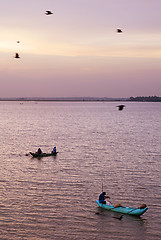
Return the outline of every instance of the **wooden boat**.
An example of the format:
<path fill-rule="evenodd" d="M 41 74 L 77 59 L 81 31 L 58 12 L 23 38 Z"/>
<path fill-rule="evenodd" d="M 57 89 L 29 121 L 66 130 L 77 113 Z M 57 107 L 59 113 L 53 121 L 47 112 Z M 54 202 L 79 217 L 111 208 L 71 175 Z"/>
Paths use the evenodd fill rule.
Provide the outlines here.
<path fill-rule="evenodd" d="M 35 153 L 31 152 L 29 153 L 33 156 L 31 157 L 40 157 L 38 158 L 51 156 L 56 156 L 58 152 L 52 153 L 44 153 L 38 154 L 37 152 Z"/>
<path fill-rule="evenodd" d="M 109 210 L 116 212 L 122 213 L 123 214 L 127 214 L 135 216 L 140 216 L 145 213 L 148 209 L 147 206 L 144 204 L 141 206 L 140 208 L 125 207 L 121 206 L 116 207 L 113 205 L 108 205 L 100 203 L 99 200 L 96 200 L 96 202 L 99 206 L 99 207 Z M 144 206 L 143 205 L 144 205 L 146 206 L 144 207 Z M 143 208 L 142 207 L 142 206 L 143 206 Z"/>

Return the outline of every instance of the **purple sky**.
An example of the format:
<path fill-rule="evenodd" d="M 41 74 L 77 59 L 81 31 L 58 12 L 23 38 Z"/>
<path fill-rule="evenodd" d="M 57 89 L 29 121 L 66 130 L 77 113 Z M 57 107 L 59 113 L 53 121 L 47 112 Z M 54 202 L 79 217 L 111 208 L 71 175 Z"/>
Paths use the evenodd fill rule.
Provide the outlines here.
<path fill-rule="evenodd" d="M 161 19 L 160 15 L 161 7 L 161 0 L 50 0 L 6 0 L 1 3 L 0 29 L 1 33 L 0 40 L 0 97 L 100 97 L 120 97 L 161 95 Z M 49 17 L 45 15 L 45 10 L 50 10 L 55 13 Z M 121 28 L 124 32 L 121 34 L 115 33 L 117 28 Z M 19 52 L 21 59 L 14 58 L 15 52 Z M 20 41 L 19 45 L 16 40 Z"/>

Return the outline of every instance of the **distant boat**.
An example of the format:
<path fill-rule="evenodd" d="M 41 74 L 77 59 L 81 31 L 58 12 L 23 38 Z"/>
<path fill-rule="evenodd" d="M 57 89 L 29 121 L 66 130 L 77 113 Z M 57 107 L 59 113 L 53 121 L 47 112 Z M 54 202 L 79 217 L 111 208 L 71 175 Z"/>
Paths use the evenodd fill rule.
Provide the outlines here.
<path fill-rule="evenodd" d="M 56 156 L 58 152 L 52 153 L 42 153 L 40 154 L 36 152 L 35 153 L 31 152 L 29 153 L 33 156 L 31 157 L 36 157 L 34 158 L 39 157 L 45 157 L 52 156 Z"/>
<path fill-rule="evenodd" d="M 96 202 L 99 206 L 99 207 L 109 210 L 116 212 L 123 213 L 123 214 L 127 214 L 135 216 L 140 216 L 145 213 L 148 209 L 146 205 L 144 204 L 138 208 L 129 207 L 117 206 L 119 207 L 112 205 L 108 205 L 100 203 L 99 200 L 96 200 Z"/>

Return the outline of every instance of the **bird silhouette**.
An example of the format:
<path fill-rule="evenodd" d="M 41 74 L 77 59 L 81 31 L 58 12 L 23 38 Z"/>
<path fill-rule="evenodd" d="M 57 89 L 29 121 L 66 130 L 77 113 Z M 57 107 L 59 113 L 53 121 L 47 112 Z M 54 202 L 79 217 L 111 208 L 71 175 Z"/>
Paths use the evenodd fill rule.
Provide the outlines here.
<path fill-rule="evenodd" d="M 44 14 L 49 15 L 54 14 L 50 11 L 45 11 L 47 12 Z"/>
<path fill-rule="evenodd" d="M 123 215 L 119 216 L 121 217 L 114 217 L 113 215 L 113 218 L 115 218 L 121 221 L 123 217 Z"/>
<path fill-rule="evenodd" d="M 117 106 L 119 111 L 123 110 L 125 106 L 126 105 L 119 105 Z"/>
<path fill-rule="evenodd" d="M 121 29 L 117 29 L 117 33 L 122 33 L 122 30 Z"/>
<path fill-rule="evenodd" d="M 17 53 L 15 53 L 15 57 L 13 58 L 18 58 L 16 59 L 20 58 L 19 54 Z"/>

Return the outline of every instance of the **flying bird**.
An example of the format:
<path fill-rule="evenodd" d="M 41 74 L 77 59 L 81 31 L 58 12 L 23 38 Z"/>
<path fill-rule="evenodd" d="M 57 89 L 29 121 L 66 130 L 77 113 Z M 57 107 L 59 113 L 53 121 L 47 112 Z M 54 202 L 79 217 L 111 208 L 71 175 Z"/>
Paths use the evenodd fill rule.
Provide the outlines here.
<path fill-rule="evenodd" d="M 125 106 L 126 105 L 119 105 L 117 106 L 119 111 L 123 110 Z"/>
<path fill-rule="evenodd" d="M 18 58 L 16 59 L 20 58 L 19 54 L 17 53 L 15 53 L 15 57 L 13 58 Z"/>
<path fill-rule="evenodd" d="M 121 29 L 117 29 L 117 33 L 122 33 L 122 30 Z"/>
<path fill-rule="evenodd" d="M 45 11 L 47 12 L 44 14 L 49 15 L 54 14 L 50 11 Z"/>

